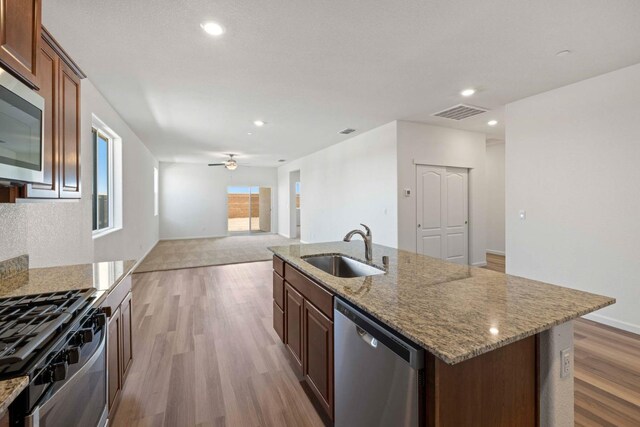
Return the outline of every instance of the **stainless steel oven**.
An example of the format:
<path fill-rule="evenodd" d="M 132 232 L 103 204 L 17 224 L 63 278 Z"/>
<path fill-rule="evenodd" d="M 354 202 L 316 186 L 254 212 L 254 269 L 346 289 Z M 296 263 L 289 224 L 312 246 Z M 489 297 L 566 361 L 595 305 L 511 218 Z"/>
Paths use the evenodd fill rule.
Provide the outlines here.
<path fill-rule="evenodd" d="M 43 182 L 43 166 L 44 114 L 45 102 L 43 98 L 7 72 L 0 68 L 0 180 L 14 182 Z"/>
<path fill-rule="evenodd" d="M 49 388 L 36 404 L 33 410 L 26 416 L 25 425 L 29 427 L 105 426 L 107 422 L 107 370 L 106 347 L 107 331 L 105 314 L 94 312 L 86 316 L 79 329 L 70 334 L 67 342 L 51 360 L 47 369 L 42 371 L 43 378 L 36 377 L 32 383 L 36 385 L 40 383 L 47 384 Z"/>

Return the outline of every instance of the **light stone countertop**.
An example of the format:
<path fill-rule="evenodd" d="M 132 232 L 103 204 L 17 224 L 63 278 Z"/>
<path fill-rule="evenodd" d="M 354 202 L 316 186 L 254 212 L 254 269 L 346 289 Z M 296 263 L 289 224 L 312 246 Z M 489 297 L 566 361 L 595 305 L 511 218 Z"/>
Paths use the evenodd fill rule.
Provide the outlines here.
<path fill-rule="evenodd" d="M 382 275 L 354 278 L 338 278 L 323 271 L 304 261 L 302 257 L 318 254 L 343 254 L 364 262 L 364 246 L 361 241 L 349 243 L 337 242 L 271 247 L 272 252 L 340 296 L 421 346 L 448 364 L 455 364 L 501 347 L 615 303 L 615 299 L 479 268 L 454 264 L 422 255 L 378 245 L 373 246 L 373 264 L 382 268 L 382 255 L 390 257 L 388 271 Z"/>
<path fill-rule="evenodd" d="M 19 377 L 0 381 L 0 417 L 4 415 L 9 406 L 24 389 L 28 386 L 29 380 L 27 376 L 23 376 Z"/>
<path fill-rule="evenodd" d="M 17 273 L 10 277 L 0 281 L 0 298 L 29 295 L 53 292 L 95 288 L 97 297 L 100 298 L 105 295 L 124 278 L 130 273 L 135 264 L 134 260 L 127 260 L 74 265 L 66 266 L 31 269 Z"/>

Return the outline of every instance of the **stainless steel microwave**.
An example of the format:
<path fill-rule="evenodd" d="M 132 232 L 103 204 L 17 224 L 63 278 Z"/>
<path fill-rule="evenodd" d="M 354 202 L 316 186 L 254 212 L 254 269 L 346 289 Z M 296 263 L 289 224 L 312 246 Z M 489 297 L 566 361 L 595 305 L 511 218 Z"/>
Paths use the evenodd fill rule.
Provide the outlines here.
<path fill-rule="evenodd" d="M 0 69 L 0 181 L 21 182 L 43 182 L 43 168 L 44 112 L 45 102 L 42 97 L 4 70 Z"/>

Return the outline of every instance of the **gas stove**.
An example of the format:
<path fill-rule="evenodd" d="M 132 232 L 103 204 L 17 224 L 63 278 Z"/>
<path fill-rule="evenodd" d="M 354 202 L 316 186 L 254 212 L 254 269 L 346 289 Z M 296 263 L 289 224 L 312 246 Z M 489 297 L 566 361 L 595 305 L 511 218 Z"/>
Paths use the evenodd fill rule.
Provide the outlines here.
<path fill-rule="evenodd" d="M 0 379 L 29 376 L 29 385 L 10 407 L 11 426 L 34 425 L 42 427 L 50 426 L 101 425 L 106 419 L 106 361 L 105 352 L 106 330 L 106 316 L 98 308 L 92 308 L 94 289 L 89 289 L 6 298 L 0 299 Z"/>

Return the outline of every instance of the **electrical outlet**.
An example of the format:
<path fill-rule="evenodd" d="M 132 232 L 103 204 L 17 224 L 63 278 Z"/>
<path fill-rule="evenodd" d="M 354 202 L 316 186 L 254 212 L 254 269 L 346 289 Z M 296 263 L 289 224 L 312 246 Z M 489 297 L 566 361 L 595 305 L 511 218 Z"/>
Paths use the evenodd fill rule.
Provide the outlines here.
<path fill-rule="evenodd" d="M 569 377 L 571 372 L 571 365 L 572 363 L 570 349 L 568 348 L 561 351 L 561 368 L 560 377 L 563 378 Z"/>

